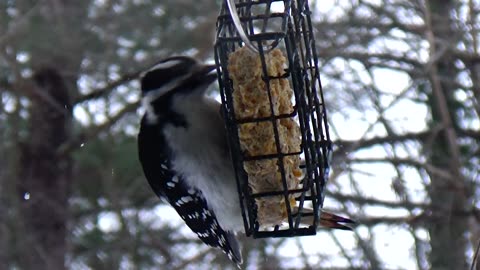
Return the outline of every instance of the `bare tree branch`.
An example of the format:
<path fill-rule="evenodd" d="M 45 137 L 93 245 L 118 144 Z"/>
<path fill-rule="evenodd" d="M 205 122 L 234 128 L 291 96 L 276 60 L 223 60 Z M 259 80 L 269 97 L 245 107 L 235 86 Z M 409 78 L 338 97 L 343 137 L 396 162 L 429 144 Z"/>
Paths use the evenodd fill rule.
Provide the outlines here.
<path fill-rule="evenodd" d="M 174 268 L 171 269 L 177 270 L 181 270 L 185 269 L 188 265 L 198 263 L 206 256 L 212 252 L 212 249 L 210 248 L 206 248 L 208 249 L 203 250 L 193 257 L 187 260 L 183 261 L 184 262 L 180 264 Z"/>
<path fill-rule="evenodd" d="M 74 104 L 78 104 L 83 102 L 105 96 L 112 92 L 115 88 L 138 78 L 142 72 L 143 72 L 147 69 L 143 68 L 140 70 L 136 71 L 132 73 L 126 74 L 121 77 L 117 80 L 110 83 L 104 87 L 94 90 L 90 93 L 79 97 L 75 102 L 74 100 Z"/>
<path fill-rule="evenodd" d="M 327 193 L 328 196 L 333 198 L 338 201 L 344 203 L 348 202 L 352 202 L 361 206 L 370 205 L 374 205 L 383 206 L 387 208 L 403 208 L 412 209 L 416 208 L 423 209 L 429 206 L 425 203 L 415 203 L 406 201 L 388 201 L 356 195 L 347 195 L 338 193 L 328 192 Z"/>
<path fill-rule="evenodd" d="M 402 165 L 406 165 L 414 167 L 418 169 L 424 169 L 428 172 L 433 176 L 441 177 L 452 178 L 451 173 L 447 170 L 434 166 L 434 165 L 417 161 L 410 158 L 354 158 L 352 159 L 348 159 L 347 162 L 362 163 L 389 163 L 395 166 Z"/>
<path fill-rule="evenodd" d="M 136 110 L 140 104 L 140 100 L 136 102 L 127 105 L 115 115 L 107 120 L 105 123 L 100 125 L 91 127 L 79 135 L 67 142 L 58 149 L 57 154 L 62 155 L 67 154 L 77 148 L 83 143 L 92 139 L 98 136 L 98 134 L 106 130 L 112 126 L 123 117 L 128 113 L 130 113 Z"/>
<path fill-rule="evenodd" d="M 388 143 L 390 144 L 408 141 L 410 140 L 423 141 L 427 138 L 433 133 L 430 129 L 426 131 L 418 132 L 412 132 L 401 134 L 396 134 L 389 136 L 379 137 L 375 137 L 368 139 L 364 139 L 356 141 L 338 140 L 335 141 L 335 145 L 337 145 L 342 151 L 348 152 L 377 145 Z"/>
<path fill-rule="evenodd" d="M 478 254 L 479 254 L 480 245 L 480 241 L 479 241 L 476 247 L 473 260 L 471 264 L 471 268 L 469 269 L 474 270 L 477 263 Z"/>
<path fill-rule="evenodd" d="M 30 22 L 31 19 L 35 14 L 38 11 L 40 4 L 43 1 L 36 1 L 36 2 L 28 11 L 21 15 L 15 20 L 9 23 L 7 28 L 4 33 L 0 36 L 0 48 L 4 47 L 4 45 L 10 42 L 14 38 L 25 30 Z M 0 29 L 0 31 L 4 31 L 4 30 L 5 29 Z"/>

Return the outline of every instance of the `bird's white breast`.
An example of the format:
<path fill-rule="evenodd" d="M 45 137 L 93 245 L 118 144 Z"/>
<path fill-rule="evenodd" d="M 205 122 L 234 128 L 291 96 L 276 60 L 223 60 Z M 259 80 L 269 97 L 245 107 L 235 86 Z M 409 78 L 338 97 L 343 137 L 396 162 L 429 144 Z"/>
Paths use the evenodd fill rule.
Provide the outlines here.
<path fill-rule="evenodd" d="M 239 200 L 233 167 L 227 147 L 225 129 L 220 114 L 220 107 L 218 102 L 206 98 L 202 100 L 185 97 L 181 102 L 182 107 L 174 106 L 181 109 L 178 113 L 185 115 L 188 128 L 169 125 L 164 129 L 164 134 L 173 152 L 173 169 L 181 174 L 189 184 L 201 190 L 210 208 L 215 214 L 221 226 L 227 230 L 240 231 L 243 227 L 243 222 L 241 217 Z"/>

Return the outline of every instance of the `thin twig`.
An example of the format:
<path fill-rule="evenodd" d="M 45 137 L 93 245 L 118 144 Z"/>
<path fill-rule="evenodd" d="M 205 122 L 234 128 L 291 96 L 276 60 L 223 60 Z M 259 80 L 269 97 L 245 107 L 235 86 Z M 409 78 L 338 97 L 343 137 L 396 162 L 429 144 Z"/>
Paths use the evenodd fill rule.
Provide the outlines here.
<path fill-rule="evenodd" d="M 0 47 L 2 47 L 14 38 L 19 35 L 22 35 L 22 31 L 28 28 L 28 24 L 32 21 L 31 18 L 35 15 L 37 10 L 38 10 L 40 6 L 39 4 L 43 1 L 38 1 L 23 14 L 19 16 L 13 21 L 9 23 L 7 28 L 3 34 L 0 38 Z M 0 29 L 3 32 L 4 29 Z"/>
<path fill-rule="evenodd" d="M 179 270 L 181 269 L 185 269 L 189 264 L 201 261 L 205 256 L 211 253 L 213 249 L 209 248 L 208 248 L 203 251 L 200 252 L 194 256 L 190 258 L 184 260 L 181 264 L 174 268 L 175 269 Z"/>
<path fill-rule="evenodd" d="M 480 247 L 480 239 L 479 241 L 476 248 L 473 260 L 471 266 L 471 268 L 469 269 L 474 270 L 474 268 L 475 268 L 478 256 Z"/>
<path fill-rule="evenodd" d="M 134 80 L 140 77 L 142 73 L 154 66 L 157 61 L 150 63 L 131 73 L 125 74 L 118 79 L 101 88 L 94 90 L 90 93 L 82 96 L 75 100 L 73 104 L 78 104 L 89 100 L 98 98 L 107 95 L 111 92 L 117 87 L 124 84 Z"/>
<path fill-rule="evenodd" d="M 93 91 L 90 93 L 82 96 L 75 100 L 74 104 L 77 104 L 82 103 L 86 101 L 104 96 L 108 94 L 112 91 L 117 87 L 133 80 L 138 78 L 142 72 L 146 70 L 146 68 L 142 68 L 141 70 L 136 71 L 132 73 L 126 74 L 121 77 L 117 80 L 110 83 L 104 87 L 101 88 Z"/>
<path fill-rule="evenodd" d="M 87 131 L 75 137 L 60 147 L 57 152 L 58 155 L 63 155 L 67 154 L 71 151 L 80 146 L 80 144 L 88 140 L 97 136 L 101 132 L 109 128 L 122 118 L 123 118 L 125 114 L 135 111 L 140 105 L 140 101 L 136 101 L 138 102 L 132 103 L 127 105 L 115 115 L 108 119 L 105 123 L 92 127 Z"/>

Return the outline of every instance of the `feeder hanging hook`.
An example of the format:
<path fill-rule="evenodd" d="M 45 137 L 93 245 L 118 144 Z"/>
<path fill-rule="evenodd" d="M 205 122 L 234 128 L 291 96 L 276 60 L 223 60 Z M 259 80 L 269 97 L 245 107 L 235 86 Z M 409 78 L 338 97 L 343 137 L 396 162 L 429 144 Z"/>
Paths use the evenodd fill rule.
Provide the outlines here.
<path fill-rule="evenodd" d="M 245 44 L 245 46 L 253 52 L 255 53 L 259 53 L 259 49 L 255 46 L 251 42 L 241 24 L 241 23 L 236 7 L 235 0 L 226 0 L 230 15 L 231 15 L 233 23 L 240 37 Z M 278 43 L 279 42 L 274 42 L 271 46 L 271 47 L 266 50 L 266 52 L 270 52 Z"/>

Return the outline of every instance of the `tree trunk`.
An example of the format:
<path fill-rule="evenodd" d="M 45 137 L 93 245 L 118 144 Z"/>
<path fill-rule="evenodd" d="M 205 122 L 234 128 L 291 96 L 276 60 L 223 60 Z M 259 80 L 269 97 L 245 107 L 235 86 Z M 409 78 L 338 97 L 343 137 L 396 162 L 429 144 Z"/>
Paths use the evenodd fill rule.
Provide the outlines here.
<path fill-rule="evenodd" d="M 28 140 L 22 145 L 17 188 L 22 201 L 20 209 L 22 219 L 24 241 L 21 246 L 22 250 L 21 269 L 65 269 L 66 240 L 68 213 L 68 199 L 70 191 L 71 161 L 69 157 L 57 155 L 57 149 L 69 139 L 69 123 L 71 119 L 71 107 L 66 86 L 64 81 L 56 70 L 51 68 L 41 68 L 34 75 L 33 83 L 31 91 L 32 95 L 29 113 Z"/>
<path fill-rule="evenodd" d="M 467 204 L 467 193 L 465 189 L 465 181 L 461 174 L 461 164 L 455 125 L 456 121 L 455 116 L 458 109 L 454 100 L 454 80 L 457 76 L 453 51 L 458 41 L 453 28 L 455 24 L 451 18 L 455 5 L 456 0 L 427 1 L 426 19 L 428 27 L 428 37 L 430 45 L 430 65 L 428 69 L 431 88 L 428 102 L 431 112 L 430 128 L 434 129 L 440 126 L 441 130 L 432 140 L 430 146 L 424 148 L 429 158 L 428 162 L 434 166 L 448 171 L 450 177 L 440 177 L 431 175 L 431 184 L 428 191 L 430 197 L 433 216 L 428 226 L 430 237 L 431 250 L 430 255 L 431 269 L 467 269 L 466 256 L 467 240 L 466 235 L 468 219 L 460 214 L 465 208 Z"/>

